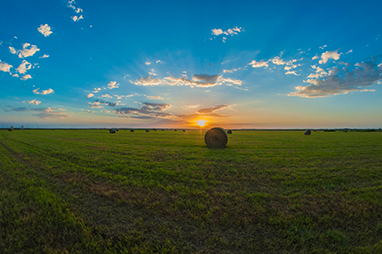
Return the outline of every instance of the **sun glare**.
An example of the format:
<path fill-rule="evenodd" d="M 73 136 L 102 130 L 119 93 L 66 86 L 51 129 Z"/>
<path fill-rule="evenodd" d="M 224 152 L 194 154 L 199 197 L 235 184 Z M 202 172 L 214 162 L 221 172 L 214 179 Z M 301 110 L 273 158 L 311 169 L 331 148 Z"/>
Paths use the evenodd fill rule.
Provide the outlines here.
<path fill-rule="evenodd" d="M 205 120 L 198 120 L 196 121 L 197 125 L 200 125 L 198 126 L 202 127 L 208 122 Z"/>

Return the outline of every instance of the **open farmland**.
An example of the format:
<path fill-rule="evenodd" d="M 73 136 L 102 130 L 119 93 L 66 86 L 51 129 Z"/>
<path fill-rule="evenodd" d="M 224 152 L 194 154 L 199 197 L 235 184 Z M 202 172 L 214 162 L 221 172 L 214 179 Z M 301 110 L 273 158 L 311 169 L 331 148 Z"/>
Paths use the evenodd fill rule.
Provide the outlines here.
<path fill-rule="evenodd" d="M 0 130 L 0 253 L 246 253 L 382 253 L 382 132 L 313 132 L 311 136 L 306 136 L 300 131 L 234 131 L 225 149 L 207 149 L 200 131 L 124 131 L 111 134 L 106 130 L 21 130 L 9 132 Z"/>

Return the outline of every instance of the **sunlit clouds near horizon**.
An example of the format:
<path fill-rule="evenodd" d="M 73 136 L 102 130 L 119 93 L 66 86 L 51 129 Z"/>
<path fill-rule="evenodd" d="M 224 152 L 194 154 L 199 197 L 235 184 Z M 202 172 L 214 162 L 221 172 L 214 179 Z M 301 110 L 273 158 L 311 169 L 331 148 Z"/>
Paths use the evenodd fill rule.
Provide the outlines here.
<path fill-rule="evenodd" d="M 3 19 L 13 21 L 2 25 L 0 40 L 0 127 L 23 125 L 33 127 L 128 127 L 199 128 L 203 126 L 220 126 L 226 128 L 382 128 L 382 54 L 381 1 L 369 1 L 355 5 L 343 1 L 314 3 L 303 1 L 268 3 L 218 1 L 206 2 L 200 1 L 136 2 L 126 1 L 96 2 L 88 0 L 36 1 L 5 1 L 0 11 Z"/>

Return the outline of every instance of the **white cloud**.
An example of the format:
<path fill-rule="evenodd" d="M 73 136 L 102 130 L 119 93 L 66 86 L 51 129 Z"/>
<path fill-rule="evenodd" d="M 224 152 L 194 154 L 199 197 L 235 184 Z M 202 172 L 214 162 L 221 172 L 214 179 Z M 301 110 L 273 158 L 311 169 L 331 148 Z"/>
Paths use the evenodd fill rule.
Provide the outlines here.
<path fill-rule="evenodd" d="M 319 59 L 320 57 L 316 54 L 313 58 L 312 56 L 312 60 Z"/>
<path fill-rule="evenodd" d="M 325 45 L 318 47 L 321 49 L 325 49 L 323 48 L 327 47 L 327 45 Z"/>
<path fill-rule="evenodd" d="M 87 98 L 90 98 L 94 96 L 94 94 L 93 93 L 89 93 L 87 96 Z"/>
<path fill-rule="evenodd" d="M 32 64 L 25 60 L 23 60 L 19 67 L 15 70 L 21 74 L 23 74 L 27 72 L 27 71 L 31 69 L 32 65 Z"/>
<path fill-rule="evenodd" d="M 40 49 L 38 49 L 36 45 L 32 45 L 28 43 L 24 43 L 23 45 L 23 49 L 21 50 L 19 50 L 15 51 L 19 53 L 18 56 L 20 58 L 25 58 L 31 56 L 32 56 L 38 51 L 40 51 Z M 12 50 L 10 46 L 11 54 L 14 49 L 13 47 Z"/>
<path fill-rule="evenodd" d="M 79 20 L 84 19 L 83 15 L 79 15 L 81 16 L 75 16 L 71 17 L 74 22 L 78 22 Z"/>
<path fill-rule="evenodd" d="M 272 59 L 269 60 L 274 64 L 279 65 L 284 65 L 287 63 L 285 62 L 281 59 L 279 58 L 281 57 L 275 57 Z"/>
<path fill-rule="evenodd" d="M 48 58 L 50 56 L 45 54 L 44 55 L 39 57 L 40 58 Z"/>
<path fill-rule="evenodd" d="M 298 74 L 294 71 L 289 71 L 284 74 L 292 74 L 298 76 L 301 74 Z"/>
<path fill-rule="evenodd" d="M 373 89 L 362 89 L 364 90 L 360 90 L 360 92 L 374 92 L 377 90 Z"/>
<path fill-rule="evenodd" d="M 217 36 L 224 35 L 222 39 L 223 42 L 225 42 L 227 38 L 226 36 L 231 36 L 236 35 L 244 30 L 240 27 L 237 27 L 236 25 L 236 27 L 228 29 L 225 31 L 219 28 L 217 30 L 216 28 L 211 30 L 212 32 L 211 34 L 215 36 L 215 37 Z M 212 41 L 212 38 L 211 39 Z"/>
<path fill-rule="evenodd" d="M 348 54 L 352 52 L 354 51 L 352 49 L 347 52 L 345 53 Z"/>
<path fill-rule="evenodd" d="M 102 89 L 100 88 L 94 88 L 94 89 L 93 93 L 97 93 Z"/>
<path fill-rule="evenodd" d="M 19 75 L 17 74 L 13 74 L 12 77 L 19 77 Z"/>
<path fill-rule="evenodd" d="M 148 98 L 156 100 L 163 100 L 165 99 L 159 96 L 145 96 Z"/>
<path fill-rule="evenodd" d="M 82 10 L 84 9 L 79 8 L 78 7 L 75 11 L 77 14 L 84 11 Z"/>
<path fill-rule="evenodd" d="M 117 83 L 114 81 L 110 81 L 108 85 L 108 88 L 111 89 L 118 88 L 119 87 L 119 83 Z"/>
<path fill-rule="evenodd" d="M 0 71 L 6 72 L 10 72 L 10 68 L 14 67 L 13 66 L 7 63 L 3 62 L 0 60 Z"/>
<path fill-rule="evenodd" d="M 322 52 L 321 59 L 323 59 L 319 61 L 320 64 L 325 63 L 329 60 L 327 59 L 333 58 L 331 59 L 337 60 L 341 57 L 340 56 L 342 53 L 339 54 L 337 53 L 339 49 L 331 51 L 327 51 L 323 53 Z"/>
<path fill-rule="evenodd" d="M 11 54 L 15 54 L 18 52 L 15 50 L 16 49 L 10 46 L 9 49 Z"/>
<path fill-rule="evenodd" d="M 268 67 L 268 62 L 262 60 L 258 61 L 254 60 L 247 65 L 251 65 L 254 68 L 264 67 Z"/>
<path fill-rule="evenodd" d="M 88 110 L 83 113 L 94 113 L 95 111 Z"/>
<path fill-rule="evenodd" d="M 218 36 L 222 34 L 223 34 L 223 30 L 221 29 L 212 29 L 212 34 L 216 36 Z"/>
<path fill-rule="evenodd" d="M 35 99 L 30 101 L 25 101 L 28 102 L 29 104 L 38 105 L 42 102 L 40 101 L 39 101 Z"/>
<path fill-rule="evenodd" d="M 162 60 L 157 60 L 156 62 L 157 64 L 162 62 L 160 61 Z"/>
<path fill-rule="evenodd" d="M 307 86 L 297 86 L 294 88 L 298 91 L 292 92 L 287 96 L 312 97 L 322 97 L 341 94 L 346 94 L 352 91 L 360 91 L 382 80 L 382 67 L 375 63 L 374 58 L 369 62 L 363 62 L 352 65 L 347 63 L 342 68 L 336 67 L 331 70 L 327 76 L 314 79 L 308 79 L 303 82 L 312 84 Z"/>
<path fill-rule="evenodd" d="M 24 81 L 28 79 L 32 79 L 31 75 L 27 74 L 28 75 L 23 75 L 21 78 L 21 80 L 25 80 Z"/>
<path fill-rule="evenodd" d="M 103 94 L 102 97 L 110 98 L 114 98 L 110 95 L 108 94 Z"/>
<path fill-rule="evenodd" d="M 48 90 L 44 90 L 41 92 L 37 91 L 40 89 L 38 88 L 32 91 L 36 94 L 46 95 L 49 94 L 54 93 L 54 90 L 50 88 Z"/>
<path fill-rule="evenodd" d="M 41 25 L 38 29 L 38 31 L 46 37 L 48 37 L 51 33 L 52 35 L 51 27 L 47 25 L 49 24 L 42 25 L 41 23 Z"/>
<path fill-rule="evenodd" d="M 150 65 L 152 63 L 150 62 L 145 62 L 146 65 Z"/>

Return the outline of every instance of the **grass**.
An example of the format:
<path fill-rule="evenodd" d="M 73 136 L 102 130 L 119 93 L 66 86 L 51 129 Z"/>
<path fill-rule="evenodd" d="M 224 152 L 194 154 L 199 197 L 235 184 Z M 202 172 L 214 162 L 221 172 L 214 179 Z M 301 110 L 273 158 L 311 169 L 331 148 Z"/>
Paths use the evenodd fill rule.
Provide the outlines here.
<path fill-rule="evenodd" d="M 114 135 L 105 130 L 25 130 L 0 133 L 0 253 L 380 253 L 382 249 L 382 132 L 315 132 L 306 137 L 301 131 L 233 131 L 226 149 L 210 149 L 205 146 L 202 133 L 198 131 L 177 132 L 171 131 L 146 132 L 142 130 L 133 133 L 121 130 Z"/>

